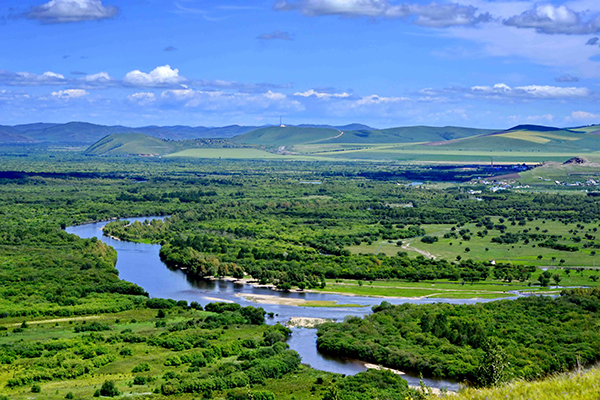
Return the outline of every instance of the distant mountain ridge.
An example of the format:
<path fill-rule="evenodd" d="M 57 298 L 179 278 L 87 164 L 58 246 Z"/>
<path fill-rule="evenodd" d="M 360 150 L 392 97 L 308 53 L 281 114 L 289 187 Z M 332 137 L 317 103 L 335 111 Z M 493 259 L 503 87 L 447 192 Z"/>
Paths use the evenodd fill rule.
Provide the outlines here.
<path fill-rule="evenodd" d="M 258 126 L 245 126 L 233 125 L 221 127 L 208 127 L 200 126 L 196 127 L 184 126 L 156 126 L 130 127 L 118 125 L 114 126 L 99 125 L 83 122 L 70 122 L 65 124 L 45 123 L 38 123 L 10 126 L 0 126 L 0 143 L 21 142 L 62 143 L 69 143 L 92 144 L 111 134 L 134 133 L 139 133 L 157 138 L 169 140 L 184 140 L 202 138 L 229 138 L 255 130 Z"/>
<path fill-rule="evenodd" d="M 248 126 L 232 125 L 220 127 L 190 126 L 185 125 L 129 127 L 120 125 L 108 126 L 82 122 L 70 122 L 68 123 L 36 123 L 11 126 L 0 126 L 0 143 L 62 143 L 91 145 L 110 135 L 136 133 L 168 141 L 177 141 L 197 139 L 228 139 L 236 143 L 273 147 L 312 143 L 329 144 L 349 143 L 356 144 L 413 143 L 427 143 L 431 145 L 450 145 L 453 141 L 475 140 L 481 142 L 492 136 L 500 136 L 515 139 L 554 133 L 563 134 L 574 134 L 578 137 L 583 133 L 599 133 L 599 127 L 594 125 L 576 128 L 560 128 L 537 125 L 519 125 L 505 130 L 472 128 L 448 126 L 443 127 L 423 126 L 414 126 L 376 129 L 358 122 L 341 126 L 321 124 L 305 124 L 285 126 Z"/>

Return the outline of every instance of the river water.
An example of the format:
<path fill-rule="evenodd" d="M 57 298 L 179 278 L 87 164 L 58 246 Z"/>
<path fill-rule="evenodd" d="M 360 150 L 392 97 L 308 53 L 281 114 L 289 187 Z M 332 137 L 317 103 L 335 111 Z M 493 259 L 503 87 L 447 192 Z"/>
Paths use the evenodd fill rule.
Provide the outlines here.
<path fill-rule="evenodd" d="M 118 256 L 116 267 L 121 279 L 135 283 L 144 288 L 152 297 L 167 298 L 178 300 L 196 301 L 204 305 L 214 301 L 236 302 L 243 306 L 259 306 L 276 315 L 272 318 L 267 318 L 267 323 L 286 322 L 293 317 L 325 318 L 342 321 L 347 315 L 362 316 L 371 312 L 371 306 L 380 304 L 384 299 L 380 298 L 317 293 L 282 292 L 221 280 L 209 281 L 190 278 L 182 271 L 169 269 L 159 258 L 160 245 L 151 245 L 122 241 L 103 236 L 101 229 L 107 222 L 99 222 L 65 228 L 67 232 L 85 238 L 95 237 L 116 249 Z M 310 364 L 314 369 L 350 375 L 366 370 L 365 364 L 357 360 L 351 360 L 326 356 L 318 352 L 316 346 L 316 329 L 294 328 L 288 344 L 302 356 L 303 363 Z M 298 298 L 306 300 L 321 300 L 336 301 L 340 304 L 359 304 L 365 307 L 338 308 L 328 307 L 305 307 L 269 304 L 257 304 L 239 296 L 239 294 L 276 296 L 286 298 Z M 471 304 L 482 300 L 462 299 L 413 299 L 385 298 L 391 304 L 412 303 L 418 304 L 438 302 L 461 304 Z M 431 387 L 458 390 L 458 384 L 454 382 L 425 378 L 424 383 Z M 412 385 L 419 385 L 419 377 L 407 374 L 402 376 Z M 128 221 L 144 221 L 148 219 L 164 219 L 165 217 L 127 218 Z"/>

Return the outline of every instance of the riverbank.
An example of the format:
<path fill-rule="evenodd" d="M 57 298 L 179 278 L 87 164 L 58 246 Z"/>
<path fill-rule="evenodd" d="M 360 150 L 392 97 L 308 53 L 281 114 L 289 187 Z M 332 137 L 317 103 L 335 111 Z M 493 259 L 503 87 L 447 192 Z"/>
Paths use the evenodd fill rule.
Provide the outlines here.
<path fill-rule="evenodd" d="M 332 301 L 324 300 L 320 301 L 316 300 L 306 300 L 299 298 L 287 298 L 274 295 L 263 295 L 255 294 L 239 293 L 235 296 L 260 304 L 264 304 L 283 305 L 303 307 L 323 307 L 346 308 L 365 307 L 367 306 L 356 304 L 340 304 L 336 301 Z"/>

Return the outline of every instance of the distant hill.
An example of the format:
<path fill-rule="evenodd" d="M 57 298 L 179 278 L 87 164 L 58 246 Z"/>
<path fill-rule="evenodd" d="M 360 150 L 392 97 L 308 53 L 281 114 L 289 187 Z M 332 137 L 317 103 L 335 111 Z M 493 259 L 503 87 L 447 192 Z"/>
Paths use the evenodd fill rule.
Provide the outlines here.
<path fill-rule="evenodd" d="M 234 149 L 244 146 L 232 142 L 227 139 L 213 138 L 202 138 L 186 140 L 166 140 L 143 134 L 137 133 L 120 133 L 106 136 L 86 149 L 83 154 L 93 156 L 121 156 L 128 155 L 151 156 L 161 156 L 179 152 L 190 149 L 199 149 L 211 151 L 215 149 Z"/>
<path fill-rule="evenodd" d="M 325 142 L 326 143 L 355 143 L 359 144 L 396 143 L 440 142 L 487 134 L 494 132 L 496 130 L 455 127 L 450 126 L 442 127 L 420 126 L 413 126 L 411 127 L 402 127 L 379 130 L 374 130 L 346 131 L 342 136 Z"/>
<path fill-rule="evenodd" d="M 569 129 L 564 129 L 532 125 L 521 125 L 504 131 L 496 132 L 488 135 L 466 138 L 456 141 L 432 143 L 426 144 L 439 146 L 439 150 L 478 151 L 482 150 L 495 151 L 545 152 L 562 153 L 583 153 L 600 151 L 600 140 L 594 131 L 600 128 L 589 127 L 585 130 Z"/>
<path fill-rule="evenodd" d="M 343 131 L 356 130 L 372 130 L 376 129 L 363 124 L 355 123 L 351 123 L 353 124 L 349 124 L 341 126 L 323 125 L 303 124 L 297 125 L 297 127 L 318 128 L 335 129 Z"/>
<path fill-rule="evenodd" d="M 342 143 L 361 144 L 415 143 L 420 142 L 432 142 L 453 140 L 496 132 L 495 130 L 454 127 L 431 127 L 425 126 L 403 127 L 378 130 L 347 130 L 339 128 L 316 128 L 305 126 L 292 126 L 288 127 L 275 127 L 261 128 L 240 136 L 233 138 L 234 142 L 271 146 L 278 146 L 313 143 L 328 144 L 338 144 Z M 352 124 L 351 128 L 359 125 Z"/>
<path fill-rule="evenodd" d="M 298 144 L 311 143 L 318 142 L 334 138 L 340 135 L 340 131 L 336 129 L 326 128 L 316 128 L 289 126 L 291 127 L 272 127 L 260 128 L 239 136 L 234 137 L 231 141 L 239 143 L 272 146 L 284 146 Z"/>
<path fill-rule="evenodd" d="M 147 126 L 143 127 L 109 126 L 80 122 L 70 122 L 65 124 L 39 123 L 0 127 L 0 130 L 5 133 L 0 136 L 0 143 L 33 141 L 45 143 L 71 143 L 92 144 L 106 136 L 117 133 L 140 133 L 162 139 L 177 140 L 184 140 L 200 138 L 229 138 L 249 132 L 258 128 L 257 126 L 245 126 L 233 125 L 222 127 L 215 127 L 165 126 Z M 15 137 L 11 135 L 22 135 Z"/>
<path fill-rule="evenodd" d="M 123 133 L 119 134 L 113 134 L 103 138 L 85 150 L 84 154 L 91 155 L 111 156 L 134 155 L 162 155 L 171 153 L 175 151 L 174 145 L 161 139 L 138 133 Z"/>
<path fill-rule="evenodd" d="M 525 130 L 527 131 L 542 132 L 555 131 L 564 130 L 560 128 L 546 126 L 536 125 L 520 125 L 513 127 L 506 130 L 507 131 Z"/>
<path fill-rule="evenodd" d="M 29 143 L 36 142 L 31 138 L 21 134 L 16 130 L 12 127 L 8 126 L 0 126 L 0 143 Z"/>

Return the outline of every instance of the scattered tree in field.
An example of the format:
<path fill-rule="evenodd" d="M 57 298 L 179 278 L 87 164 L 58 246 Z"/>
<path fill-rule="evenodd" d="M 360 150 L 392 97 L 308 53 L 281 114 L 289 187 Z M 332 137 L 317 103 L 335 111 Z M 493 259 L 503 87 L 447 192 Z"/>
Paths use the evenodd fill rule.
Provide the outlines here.
<path fill-rule="evenodd" d="M 548 271 L 544 271 L 538 278 L 538 280 L 540 283 L 540 285 L 544 287 L 549 286 L 551 275 L 552 274 Z"/>
<path fill-rule="evenodd" d="M 100 395 L 106 397 L 115 397 L 120 395 L 120 393 L 117 388 L 114 382 L 112 381 L 105 381 L 102 386 L 100 390 Z"/>
<path fill-rule="evenodd" d="M 552 275 L 552 279 L 553 279 L 556 285 L 558 285 L 562 279 L 560 275 L 557 273 L 556 273 Z"/>

